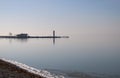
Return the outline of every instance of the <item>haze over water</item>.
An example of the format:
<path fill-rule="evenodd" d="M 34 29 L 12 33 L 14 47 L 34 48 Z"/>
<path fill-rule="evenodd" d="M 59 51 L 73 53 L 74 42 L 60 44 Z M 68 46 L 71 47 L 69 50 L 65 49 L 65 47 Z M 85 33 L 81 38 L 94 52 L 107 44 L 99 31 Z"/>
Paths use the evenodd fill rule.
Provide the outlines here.
<path fill-rule="evenodd" d="M 56 39 L 55 45 L 54 43 L 53 45 L 52 39 L 29 39 L 25 40 L 13 39 L 0 39 L 0 48 L 1 46 L 0 53 L 0 57 L 1 57 L 13 60 L 24 63 L 30 66 L 32 66 L 39 69 L 46 69 L 50 71 L 58 71 L 62 73 L 69 72 L 78 72 L 91 73 L 116 75 L 120 75 L 120 60 L 119 62 L 120 56 L 119 58 L 120 52 L 120 41 L 119 43 L 120 38 L 116 37 L 117 38 L 103 37 L 99 37 L 95 36 L 89 37 L 90 38 L 84 36 L 84 37 L 79 38 L 79 43 L 76 38 L 72 37 L 68 39 Z M 72 78 L 71 76 L 70 78 Z M 62 71 L 64 72 L 61 72 Z"/>
<path fill-rule="evenodd" d="M 27 33 L 30 35 L 36 35 L 40 36 L 47 35 L 52 35 L 52 31 L 55 30 L 57 35 L 67 35 L 71 37 L 67 39 L 62 38 L 60 39 L 55 39 L 55 44 L 53 43 L 53 39 L 0 39 L 0 57 L 18 61 L 34 67 L 40 69 L 46 69 L 51 71 L 54 70 L 64 73 L 69 71 L 70 72 L 79 72 L 105 74 L 109 74 L 120 75 L 120 60 L 119 62 L 120 56 L 120 4 L 119 6 L 120 2 L 119 0 L 18 0 L 3 0 L 5 1 L 0 1 L 0 35 L 9 35 L 9 31 L 10 32 L 14 35 L 21 33 Z"/>

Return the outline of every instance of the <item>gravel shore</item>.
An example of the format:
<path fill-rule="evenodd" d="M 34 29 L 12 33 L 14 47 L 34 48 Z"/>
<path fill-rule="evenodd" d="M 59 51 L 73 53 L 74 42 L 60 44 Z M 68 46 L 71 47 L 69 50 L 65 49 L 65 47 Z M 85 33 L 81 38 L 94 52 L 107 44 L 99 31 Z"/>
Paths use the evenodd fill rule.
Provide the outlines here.
<path fill-rule="evenodd" d="M 44 77 L 31 73 L 25 70 L 20 68 L 15 65 L 4 61 L 0 59 L 0 78 L 44 78 Z"/>

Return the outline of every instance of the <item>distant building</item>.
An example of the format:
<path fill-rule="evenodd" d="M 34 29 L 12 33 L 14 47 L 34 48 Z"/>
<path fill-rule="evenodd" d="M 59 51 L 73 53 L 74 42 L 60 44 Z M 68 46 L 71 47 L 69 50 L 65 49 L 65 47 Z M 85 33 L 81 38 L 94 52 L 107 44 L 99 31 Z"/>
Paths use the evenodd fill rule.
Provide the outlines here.
<path fill-rule="evenodd" d="M 16 37 L 21 38 L 28 38 L 28 34 L 23 33 L 21 34 L 17 34 Z"/>

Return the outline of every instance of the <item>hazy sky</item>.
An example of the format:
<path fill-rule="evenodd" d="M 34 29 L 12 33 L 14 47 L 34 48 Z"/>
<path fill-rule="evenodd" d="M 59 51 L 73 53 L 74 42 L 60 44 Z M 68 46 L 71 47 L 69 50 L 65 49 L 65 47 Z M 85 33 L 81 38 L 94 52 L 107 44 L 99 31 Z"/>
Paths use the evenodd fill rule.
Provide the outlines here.
<path fill-rule="evenodd" d="M 58 35 L 85 34 L 120 34 L 120 0 L 0 0 L 0 34 L 8 34 L 9 32 L 13 32 L 11 33 L 15 34 L 23 32 L 26 32 L 30 34 L 37 35 L 48 35 L 52 33 L 52 30 L 56 30 Z"/>

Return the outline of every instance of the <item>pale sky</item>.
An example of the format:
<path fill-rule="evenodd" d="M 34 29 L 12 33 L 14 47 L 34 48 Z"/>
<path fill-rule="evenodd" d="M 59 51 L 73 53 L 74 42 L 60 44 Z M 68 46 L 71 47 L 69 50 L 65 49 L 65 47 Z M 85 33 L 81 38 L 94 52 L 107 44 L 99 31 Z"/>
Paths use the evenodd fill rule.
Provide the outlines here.
<path fill-rule="evenodd" d="M 22 32 L 27 33 L 34 35 L 50 35 L 52 32 L 52 30 L 56 30 L 57 34 L 60 35 L 72 35 L 91 34 L 120 34 L 120 0 L 0 0 L 0 35 L 6 34 L 7 36 L 11 31 L 13 34 L 17 34 Z"/>

